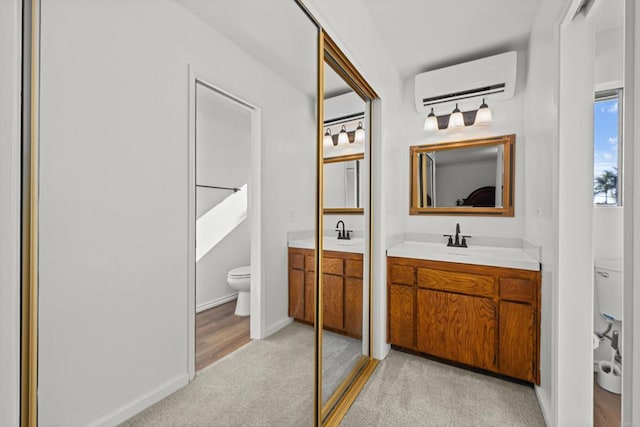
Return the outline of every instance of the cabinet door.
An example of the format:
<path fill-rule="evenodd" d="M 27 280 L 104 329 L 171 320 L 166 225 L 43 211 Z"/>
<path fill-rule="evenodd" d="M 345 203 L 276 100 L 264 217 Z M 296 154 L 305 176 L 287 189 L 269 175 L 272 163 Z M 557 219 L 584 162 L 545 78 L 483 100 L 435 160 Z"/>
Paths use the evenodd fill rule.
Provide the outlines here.
<path fill-rule="evenodd" d="M 344 324 L 344 328 L 347 332 L 355 335 L 361 337 L 362 333 L 363 305 L 363 279 L 345 278 L 345 301 Z"/>
<path fill-rule="evenodd" d="M 308 322 L 314 323 L 315 303 L 315 286 L 314 288 L 315 280 L 315 272 L 305 272 L 304 291 L 304 306 L 305 304 L 304 313 L 304 319 Z"/>
<path fill-rule="evenodd" d="M 323 274 L 323 325 L 333 328 L 339 329 L 343 329 L 344 303 L 344 285 L 342 276 Z"/>
<path fill-rule="evenodd" d="M 496 370 L 496 306 L 492 299 L 428 290 L 418 289 L 417 294 L 417 350 L 454 361 L 490 370 Z"/>
<path fill-rule="evenodd" d="M 534 343 L 533 330 L 534 324 L 532 306 L 528 304 L 522 304 L 502 301 L 500 304 L 500 320 L 499 331 L 500 329 L 499 368 L 500 372 L 506 375 L 529 381 L 534 381 L 533 370 Z"/>
<path fill-rule="evenodd" d="M 303 270 L 289 269 L 289 316 L 298 319 L 304 319 L 305 315 L 304 308 L 305 308 L 304 293 L 304 277 L 305 275 Z"/>
<path fill-rule="evenodd" d="M 389 343 L 408 348 L 415 348 L 415 330 L 414 326 L 415 316 L 415 296 L 416 288 L 398 285 L 389 285 Z"/>

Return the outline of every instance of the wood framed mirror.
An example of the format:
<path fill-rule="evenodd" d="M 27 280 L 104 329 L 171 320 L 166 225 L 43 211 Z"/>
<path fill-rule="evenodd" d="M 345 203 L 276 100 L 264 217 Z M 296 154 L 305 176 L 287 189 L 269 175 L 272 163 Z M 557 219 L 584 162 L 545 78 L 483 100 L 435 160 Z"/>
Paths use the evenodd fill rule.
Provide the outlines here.
<path fill-rule="evenodd" d="M 333 157 L 324 157 L 324 199 L 323 210 L 324 214 L 336 214 L 359 215 L 364 214 L 363 201 L 364 203 L 364 181 L 365 177 L 364 164 L 364 152 L 355 154 Z"/>
<path fill-rule="evenodd" d="M 514 217 L 515 149 L 515 134 L 494 137 L 410 147 L 411 174 L 410 193 L 410 215 L 456 215 L 499 216 Z"/>

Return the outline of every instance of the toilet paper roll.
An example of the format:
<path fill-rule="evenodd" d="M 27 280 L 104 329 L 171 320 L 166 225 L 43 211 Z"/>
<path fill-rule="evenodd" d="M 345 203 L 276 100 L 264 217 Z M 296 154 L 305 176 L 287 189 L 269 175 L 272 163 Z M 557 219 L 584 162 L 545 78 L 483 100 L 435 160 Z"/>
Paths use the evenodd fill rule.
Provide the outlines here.
<path fill-rule="evenodd" d="M 600 341 L 599 337 L 595 334 L 593 334 L 593 348 L 594 350 L 598 348 L 599 347 Z"/>

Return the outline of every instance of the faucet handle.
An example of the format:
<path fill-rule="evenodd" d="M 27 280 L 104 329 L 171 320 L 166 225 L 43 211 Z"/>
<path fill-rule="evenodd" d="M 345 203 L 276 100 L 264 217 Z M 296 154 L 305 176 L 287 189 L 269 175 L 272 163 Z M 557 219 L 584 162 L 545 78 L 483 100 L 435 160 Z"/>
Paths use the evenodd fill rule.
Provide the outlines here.
<path fill-rule="evenodd" d="M 450 234 L 443 234 L 444 237 L 448 237 L 448 241 L 447 246 L 453 246 L 453 242 L 452 235 Z"/>
<path fill-rule="evenodd" d="M 343 239 L 343 236 L 342 231 L 338 228 L 337 228 L 334 230 L 338 232 L 338 239 Z"/>
<path fill-rule="evenodd" d="M 346 229 L 344 238 L 348 240 L 352 239 L 351 238 L 351 233 L 353 233 L 353 230 L 347 230 Z"/>
<path fill-rule="evenodd" d="M 461 246 L 463 247 L 467 247 L 467 243 L 466 240 L 472 238 L 472 236 L 467 235 L 463 235 L 462 237 Z"/>

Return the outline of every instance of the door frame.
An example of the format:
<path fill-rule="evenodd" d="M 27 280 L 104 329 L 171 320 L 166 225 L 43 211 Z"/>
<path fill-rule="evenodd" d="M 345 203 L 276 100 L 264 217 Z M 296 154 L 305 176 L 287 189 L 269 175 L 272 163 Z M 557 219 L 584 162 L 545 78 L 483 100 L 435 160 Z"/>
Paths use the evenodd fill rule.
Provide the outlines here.
<path fill-rule="evenodd" d="M 261 215 L 261 109 L 253 104 L 223 89 L 194 64 L 188 64 L 188 71 L 188 186 L 187 190 L 188 194 L 188 268 L 187 272 L 188 334 L 188 372 L 190 382 L 195 378 L 195 349 L 196 285 L 195 275 L 196 259 L 195 255 L 196 217 L 196 88 L 199 83 L 245 108 L 250 112 L 251 120 L 250 164 L 248 192 L 248 217 L 250 224 L 250 241 L 251 277 L 250 298 L 251 302 L 250 317 L 250 339 L 261 339 L 265 337 L 266 313 L 263 288 L 264 278 L 262 242 Z"/>

